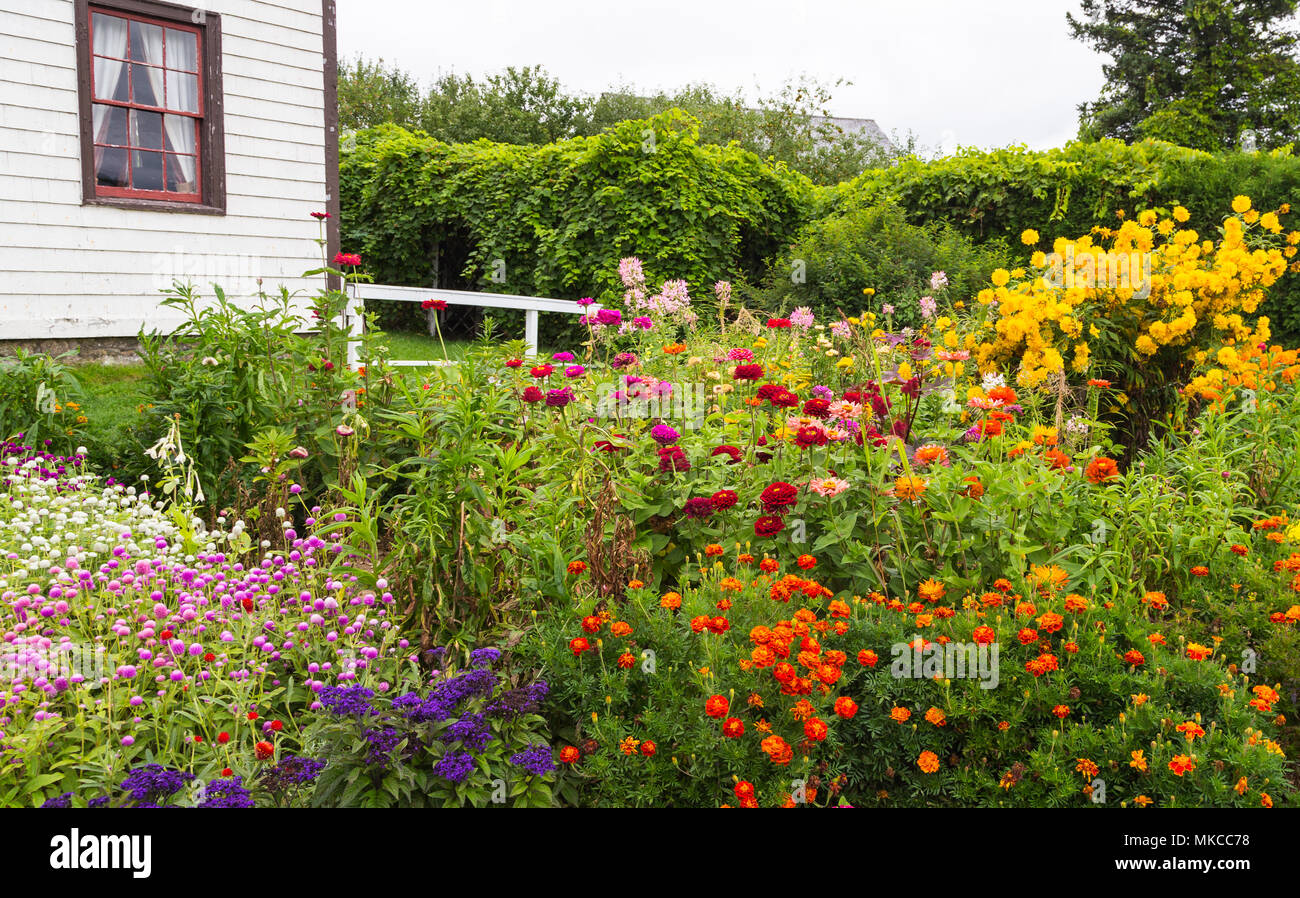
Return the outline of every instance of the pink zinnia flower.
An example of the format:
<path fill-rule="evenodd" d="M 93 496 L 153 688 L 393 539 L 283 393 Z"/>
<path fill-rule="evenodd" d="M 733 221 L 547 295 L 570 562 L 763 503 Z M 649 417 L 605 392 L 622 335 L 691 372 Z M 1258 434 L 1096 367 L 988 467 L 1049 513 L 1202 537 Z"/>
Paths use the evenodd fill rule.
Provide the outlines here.
<path fill-rule="evenodd" d="M 839 495 L 849 487 L 849 483 L 845 480 L 833 476 L 829 476 L 824 478 L 813 480 L 809 485 L 810 490 L 820 496 L 828 498 Z"/>

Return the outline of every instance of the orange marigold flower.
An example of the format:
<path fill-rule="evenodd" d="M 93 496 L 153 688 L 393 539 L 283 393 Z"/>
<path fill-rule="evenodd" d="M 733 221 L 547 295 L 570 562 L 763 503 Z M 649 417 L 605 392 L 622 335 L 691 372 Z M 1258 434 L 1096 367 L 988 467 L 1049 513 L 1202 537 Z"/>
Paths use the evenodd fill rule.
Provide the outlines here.
<path fill-rule="evenodd" d="M 1190 659 L 1196 661 L 1202 661 L 1212 656 L 1213 650 L 1206 646 L 1196 643 L 1188 643 L 1186 650 L 1186 656 Z"/>
<path fill-rule="evenodd" d="M 1134 804 L 1140 807 L 1146 807 L 1153 803 L 1153 799 L 1143 794 L 1134 798 Z"/>
<path fill-rule="evenodd" d="M 904 707 L 896 706 L 890 710 L 890 718 L 899 723 L 904 723 L 910 719 L 911 715 L 911 711 Z"/>
<path fill-rule="evenodd" d="M 653 741 L 647 740 L 641 744 L 640 750 L 642 755 L 646 757 L 654 756 L 657 750 L 656 744 Z"/>
<path fill-rule="evenodd" d="M 1128 766 L 1145 773 L 1148 769 L 1148 763 L 1144 755 L 1144 750 L 1135 750 L 1131 752 L 1131 759 Z"/>
<path fill-rule="evenodd" d="M 1099 770 L 1097 765 L 1089 759 L 1083 758 L 1079 758 L 1076 764 L 1076 771 L 1082 773 L 1084 777 L 1090 779 L 1098 774 Z"/>
<path fill-rule="evenodd" d="M 793 750 L 785 740 L 777 735 L 770 735 L 763 739 L 760 745 L 761 750 L 768 755 L 772 763 L 782 766 L 788 765 L 793 757 Z"/>
<path fill-rule="evenodd" d="M 1207 577 L 1210 572 L 1208 567 L 1201 565 L 1191 567 L 1190 573 L 1194 576 L 1201 577 Z"/>
<path fill-rule="evenodd" d="M 1066 718 L 1070 713 L 1070 707 L 1059 704 L 1053 707 L 1052 713 L 1060 719 Z"/>
<path fill-rule="evenodd" d="M 1196 770 L 1196 761 L 1194 757 L 1182 754 L 1179 754 L 1172 757 L 1168 765 L 1169 769 L 1176 775 L 1181 777 L 1186 773 Z"/>
<path fill-rule="evenodd" d="M 1193 721 L 1186 721 L 1175 727 L 1176 731 L 1182 733 L 1189 742 L 1193 742 L 1196 738 L 1205 736 L 1205 731 L 1200 725 Z"/>
<path fill-rule="evenodd" d="M 1130 649 L 1123 656 L 1125 662 L 1131 665 L 1139 666 L 1145 663 L 1145 659 L 1142 653 L 1135 649 Z"/>
<path fill-rule="evenodd" d="M 581 574 L 587 570 L 587 564 L 580 560 L 575 560 L 568 563 L 567 568 L 567 572 L 572 575 Z"/>
<path fill-rule="evenodd" d="M 929 578 L 921 583 L 918 587 L 918 593 L 922 599 L 932 603 L 941 600 L 945 594 L 946 588 L 943 583 L 932 578 Z"/>
<path fill-rule="evenodd" d="M 705 702 L 705 711 L 708 716 L 715 718 L 720 718 L 726 715 L 729 709 L 729 701 L 725 696 L 719 695 L 713 695 Z"/>
<path fill-rule="evenodd" d="M 877 664 L 879 659 L 876 653 L 870 650 L 861 650 L 858 654 L 858 661 L 862 666 L 873 667 Z"/>
<path fill-rule="evenodd" d="M 925 773 L 930 774 L 939 771 L 940 763 L 938 757 L 933 751 L 926 750 L 922 751 L 917 761 L 918 767 Z"/>
<path fill-rule="evenodd" d="M 710 544 L 705 546 L 705 556 L 712 557 L 721 556 L 725 550 L 720 544 Z"/>
<path fill-rule="evenodd" d="M 802 554 L 796 559 L 796 564 L 802 569 L 807 570 L 812 568 L 817 565 L 817 560 L 814 556 L 807 554 Z"/>
<path fill-rule="evenodd" d="M 621 741 L 620 748 L 625 755 L 631 755 L 635 754 L 640 742 L 630 735 Z"/>
<path fill-rule="evenodd" d="M 823 741 L 828 736 L 828 727 L 823 721 L 815 717 L 807 719 L 804 723 L 804 732 L 806 737 L 815 742 Z"/>
<path fill-rule="evenodd" d="M 743 736 L 745 729 L 743 721 L 735 717 L 730 717 L 724 722 L 722 730 L 725 737 L 732 738 L 738 738 Z"/>
<path fill-rule="evenodd" d="M 852 699 L 846 696 L 840 696 L 834 704 L 834 710 L 837 715 L 844 719 L 850 719 L 857 713 L 858 707 L 857 703 Z"/>
<path fill-rule="evenodd" d="M 662 597 L 660 603 L 661 607 L 671 610 L 676 610 L 680 608 L 682 603 L 682 598 L 680 594 L 675 592 L 669 592 Z"/>
<path fill-rule="evenodd" d="M 773 573 L 779 570 L 780 564 L 774 558 L 764 558 L 759 564 L 760 570 L 769 573 Z"/>
<path fill-rule="evenodd" d="M 625 621 L 618 621 L 611 625 L 611 634 L 617 637 L 625 637 L 631 635 L 633 631 L 632 627 Z"/>
<path fill-rule="evenodd" d="M 622 669 L 631 669 L 635 664 L 635 657 L 630 653 L 624 651 L 617 660 L 618 667 Z"/>
<path fill-rule="evenodd" d="M 946 725 L 946 716 L 944 712 L 936 707 L 931 707 L 925 714 L 925 719 L 929 722 L 936 726 L 942 726 Z"/>
<path fill-rule="evenodd" d="M 582 618 L 581 627 L 585 632 L 593 634 L 599 631 L 602 627 L 602 622 L 600 616 L 590 615 Z"/>
<path fill-rule="evenodd" d="M 562 763 L 573 764 L 577 762 L 581 756 L 579 749 L 573 746 L 564 746 L 559 753 L 559 758 Z"/>
<path fill-rule="evenodd" d="M 569 645 L 572 652 L 575 656 L 579 656 L 584 652 L 588 651 L 591 647 L 589 641 L 583 637 L 576 637 L 570 641 Z"/>

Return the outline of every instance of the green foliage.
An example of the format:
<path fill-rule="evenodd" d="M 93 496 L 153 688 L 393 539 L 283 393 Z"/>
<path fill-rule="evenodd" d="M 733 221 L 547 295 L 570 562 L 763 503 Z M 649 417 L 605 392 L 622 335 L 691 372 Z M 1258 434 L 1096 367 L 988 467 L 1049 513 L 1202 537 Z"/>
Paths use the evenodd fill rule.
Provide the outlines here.
<path fill-rule="evenodd" d="M 700 120 L 699 142 L 722 147 L 736 145 L 790 166 L 820 184 L 833 184 L 890 161 L 899 151 L 870 134 L 848 131 L 828 119 L 832 90 L 848 84 L 842 79 L 828 86 L 806 76 L 791 80 L 774 95 L 762 96 L 751 105 L 739 91 L 730 95 L 707 83 L 690 84 L 672 91 L 645 92 L 623 83 L 593 98 L 569 93 L 540 66 L 511 67 L 478 79 L 470 75 L 443 74 L 423 93 L 408 72 L 360 57 L 340 67 L 339 80 L 340 125 L 344 133 L 388 123 L 427 134 L 445 143 L 470 143 L 481 139 L 510 144 L 538 145 L 580 136 L 595 136 L 625 121 L 647 119 L 679 108 Z"/>
<path fill-rule="evenodd" d="M 73 370 L 66 363 L 70 353 L 55 357 L 18 348 L 12 358 L 0 358 L 0 439 L 11 439 L 22 433 L 27 444 L 39 445 L 48 439 L 51 450 L 72 453 L 85 422 L 76 400 L 83 398 L 83 390 Z"/>
<path fill-rule="evenodd" d="M 892 320 L 900 326 L 921 324 L 917 301 L 921 295 L 934 292 L 928 283 L 933 272 L 944 271 L 951 291 L 956 296 L 971 296 L 986 284 L 990 270 L 1011 264 L 1012 255 L 999 239 L 977 244 L 954 226 L 936 221 L 911 224 L 900 207 L 889 200 L 870 206 L 853 199 L 844 207 L 805 225 L 788 248 L 782 250 L 772 264 L 762 290 L 754 297 L 756 304 L 775 312 L 808 305 L 822 319 L 836 319 L 840 311 L 853 316 L 861 309 L 878 310 L 882 300 L 897 308 Z M 862 295 L 866 286 L 875 289 L 873 298 Z"/>
<path fill-rule="evenodd" d="M 676 110 L 642 122 L 625 122 L 599 135 L 535 147 L 485 143 L 448 145 L 389 126 L 358 135 L 355 148 L 344 154 L 342 204 L 346 246 L 364 256 L 369 271 L 379 283 L 438 286 L 574 299 L 587 295 L 607 300 L 623 293 L 617 275 L 618 259 L 635 254 L 642 258 L 650 279 L 677 275 L 688 280 L 695 293 L 707 293 L 716 279 L 759 279 L 765 260 L 792 235 L 812 199 L 808 179 L 739 148 L 701 145 L 697 121 Z"/>
<path fill-rule="evenodd" d="M 1154 138 L 1210 151 L 1235 149 L 1249 131 L 1262 149 L 1290 144 L 1300 123 L 1300 64 L 1295 57 L 1298 36 L 1286 26 L 1297 8 L 1296 0 L 1268 0 L 1246 3 L 1225 0 L 1083 0 L 1080 19 L 1067 12 L 1071 35 L 1112 58 L 1103 68 L 1107 83 L 1097 102 L 1081 104 L 1081 137 Z"/>

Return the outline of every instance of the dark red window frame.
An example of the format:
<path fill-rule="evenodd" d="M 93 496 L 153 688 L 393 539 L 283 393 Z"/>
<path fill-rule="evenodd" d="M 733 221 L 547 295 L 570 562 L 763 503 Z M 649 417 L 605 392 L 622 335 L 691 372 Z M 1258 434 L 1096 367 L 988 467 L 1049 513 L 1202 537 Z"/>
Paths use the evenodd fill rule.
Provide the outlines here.
<path fill-rule="evenodd" d="M 84 203 L 196 213 L 225 214 L 225 199 L 220 50 L 220 15 L 153 0 L 76 0 L 77 34 Z M 197 113 L 167 109 L 168 71 L 163 69 L 163 97 L 160 105 L 136 102 L 133 92 L 124 101 L 96 97 L 93 22 L 94 13 L 196 34 L 196 71 L 191 72 L 198 80 Z M 95 105 L 121 108 L 142 110 L 146 113 L 190 118 L 195 122 L 194 191 L 166 191 L 167 144 L 166 129 L 162 124 L 161 189 L 146 189 L 128 185 L 98 185 L 94 154 L 106 146 L 124 150 L 128 173 L 132 167 L 131 128 L 127 125 L 125 143 L 97 143 L 94 124 Z M 163 65 L 169 61 L 165 53 L 165 29 Z M 127 57 L 131 56 L 128 37 Z"/>

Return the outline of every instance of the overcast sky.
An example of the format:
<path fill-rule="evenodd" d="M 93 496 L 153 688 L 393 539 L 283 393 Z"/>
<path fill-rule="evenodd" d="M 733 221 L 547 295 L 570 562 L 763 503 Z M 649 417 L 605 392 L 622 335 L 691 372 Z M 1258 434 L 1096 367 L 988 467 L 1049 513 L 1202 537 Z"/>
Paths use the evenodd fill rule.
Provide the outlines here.
<path fill-rule="evenodd" d="M 1034 148 L 1056 147 L 1075 137 L 1078 104 L 1099 95 L 1103 57 L 1070 38 L 1064 14 L 1078 3 L 1055 0 L 667 0 L 337 0 L 340 55 L 380 57 L 411 72 L 425 85 L 440 73 L 483 75 L 514 65 L 541 64 L 571 92 L 595 94 L 623 81 L 649 91 L 705 81 L 729 91 L 773 93 L 791 77 L 804 73 L 826 83 L 842 77 L 853 85 L 835 90 L 830 111 L 839 116 L 874 118 L 887 134 L 912 132 L 931 151 L 965 145 L 992 147 L 1022 143 Z"/>

